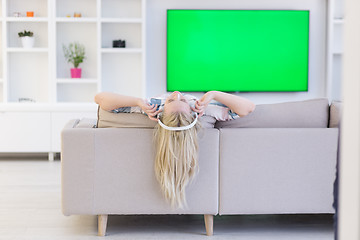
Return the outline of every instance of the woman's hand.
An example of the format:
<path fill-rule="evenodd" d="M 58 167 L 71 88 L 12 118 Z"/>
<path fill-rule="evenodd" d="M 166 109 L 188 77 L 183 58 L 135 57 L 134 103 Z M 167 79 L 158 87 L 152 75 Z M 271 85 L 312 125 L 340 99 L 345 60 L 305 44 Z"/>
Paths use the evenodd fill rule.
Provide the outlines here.
<path fill-rule="evenodd" d="M 198 115 L 201 116 L 204 114 L 206 108 L 211 101 L 212 100 L 213 100 L 215 96 L 215 92 L 214 91 L 210 91 L 205 94 L 198 100 L 197 100 L 195 104 L 195 108 L 192 108 L 192 110 L 200 114 Z"/>
<path fill-rule="evenodd" d="M 141 99 L 139 99 L 138 104 L 139 107 L 148 115 L 149 119 L 154 120 L 152 121 L 157 121 L 156 115 L 157 116 L 162 110 L 163 109 L 156 110 L 158 105 L 152 104 L 153 105 L 148 104 L 145 100 Z"/>

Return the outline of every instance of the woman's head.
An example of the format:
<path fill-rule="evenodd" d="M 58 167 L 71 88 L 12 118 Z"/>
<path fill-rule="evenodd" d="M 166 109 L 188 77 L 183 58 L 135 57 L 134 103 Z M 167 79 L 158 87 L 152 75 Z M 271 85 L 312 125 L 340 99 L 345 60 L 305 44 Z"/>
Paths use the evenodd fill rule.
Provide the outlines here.
<path fill-rule="evenodd" d="M 169 95 L 169 96 L 166 100 L 164 106 L 164 113 L 172 113 L 176 112 L 191 113 L 191 108 L 186 98 L 180 92 L 176 91 L 173 92 L 173 93 Z"/>
<path fill-rule="evenodd" d="M 166 199 L 169 200 L 172 206 L 177 206 L 181 208 L 185 205 L 186 207 L 185 188 L 190 181 L 195 176 L 198 170 L 198 158 L 197 153 L 198 149 L 197 132 L 200 127 L 200 123 L 196 123 L 194 127 L 186 130 L 174 131 L 168 130 L 158 125 L 155 132 L 156 149 L 155 170 L 155 174 Z M 188 125 L 194 122 L 194 115 L 192 115 L 189 106 L 189 111 L 171 111 L 178 107 L 182 108 L 180 104 L 169 105 L 171 110 L 167 109 L 160 117 L 161 122 L 170 127 L 179 127 Z M 185 110 L 185 105 L 182 106 Z M 168 104 L 172 102 L 171 100 Z"/>

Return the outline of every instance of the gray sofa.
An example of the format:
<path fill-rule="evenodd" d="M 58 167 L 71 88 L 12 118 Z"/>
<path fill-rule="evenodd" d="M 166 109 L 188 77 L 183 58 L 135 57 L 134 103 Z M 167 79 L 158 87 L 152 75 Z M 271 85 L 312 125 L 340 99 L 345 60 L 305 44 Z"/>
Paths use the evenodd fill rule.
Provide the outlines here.
<path fill-rule="evenodd" d="M 258 105 L 254 112 L 243 118 L 227 122 L 217 122 L 210 118 L 202 118 L 204 128 L 199 135 L 199 163 L 200 171 L 196 178 L 186 190 L 188 206 L 186 209 L 172 209 L 164 199 L 154 175 L 154 149 L 152 139 L 154 123 L 141 114 L 114 114 L 99 109 L 98 121 L 91 119 L 73 120 L 67 124 L 62 132 L 62 210 L 64 215 L 99 215 L 99 235 L 105 235 L 107 215 L 134 214 L 204 214 L 207 235 L 213 235 L 213 215 L 244 214 L 286 214 L 309 213 L 333 213 L 332 202 L 333 185 L 336 165 L 339 114 L 329 114 L 337 111 L 332 104 L 329 109 L 328 99 L 314 99 L 309 101 Z"/>

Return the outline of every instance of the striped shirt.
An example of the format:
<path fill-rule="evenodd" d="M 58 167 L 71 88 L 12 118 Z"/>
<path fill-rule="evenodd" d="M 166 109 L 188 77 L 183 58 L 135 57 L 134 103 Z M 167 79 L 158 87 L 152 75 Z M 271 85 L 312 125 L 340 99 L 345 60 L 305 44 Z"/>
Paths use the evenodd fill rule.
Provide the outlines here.
<path fill-rule="evenodd" d="M 223 104 L 216 101 L 211 101 L 205 110 L 204 115 L 207 116 L 211 116 L 215 118 L 216 120 L 221 121 L 226 121 L 235 119 L 239 117 L 236 113 Z M 136 106 L 137 107 L 122 107 L 115 109 L 114 109 L 109 112 L 118 113 L 141 113 L 146 115 L 146 114 L 140 107 Z M 151 98 L 147 100 L 149 104 L 157 104 L 160 109 L 164 107 L 165 102 L 167 98 L 170 94 L 163 94 L 163 95 L 156 97 Z M 195 108 L 195 104 L 198 99 L 194 96 L 187 94 L 183 94 L 186 99 L 191 107 Z"/>

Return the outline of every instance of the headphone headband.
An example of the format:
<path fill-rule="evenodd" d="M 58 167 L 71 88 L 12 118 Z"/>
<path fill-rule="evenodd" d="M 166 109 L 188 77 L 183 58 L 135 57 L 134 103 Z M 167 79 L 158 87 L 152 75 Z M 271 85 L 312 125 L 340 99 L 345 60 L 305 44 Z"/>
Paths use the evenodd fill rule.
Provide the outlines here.
<path fill-rule="evenodd" d="M 198 118 L 198 116 L 199 115 L 195 114 L 195 118 L 193 122 L 188 125 L 179 127 L 172 127 L 168 126 L 161 122 L 160 118 L 158 118 L 158 122 L 161 127 L 167 130 L 172 131 L 176 131 L 187 130 L 193 127 L 194 127 L 197 122 Z"/>

